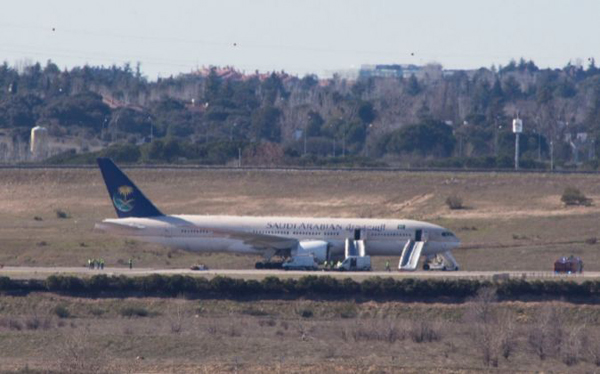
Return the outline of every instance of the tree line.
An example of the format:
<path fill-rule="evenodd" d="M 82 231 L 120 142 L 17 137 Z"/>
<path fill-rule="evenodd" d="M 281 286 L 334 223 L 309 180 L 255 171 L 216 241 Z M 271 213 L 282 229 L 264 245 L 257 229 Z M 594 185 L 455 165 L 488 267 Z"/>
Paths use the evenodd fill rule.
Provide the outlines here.
<path fill-rule="evenodd" d="M 503 168 L 514 153 L 514 138 L 511 131 L 510 121 L 518 115 L 526 125 L 519 144 L 526 167 L 546 167 L 551 159 L 560 166 L 586 161 L 590 167 L 596 167 L 595 156 L 600 141 L 600 71 L 591 58 L 586 65 L 571 62 L 561 69 L 539 69 L 534 62 L 521 59 L 503 66 L 464 71 L 446 71 L 437 66 L 424 67 L 420 73 L 406 77 L 376 77 L 346 79 L 336 76 L 326 79 L 311 75 L 298 77 L 282 72 L 244 74 L 233 69 L 212 67 L 201 71 L 151 81 L 142 74 L 140 65 L 100 67 L 86 66 L 63 70 L 49 60 L 44 67 L 38 63 L 18 68 L 0 64 L 0 131 L 5 137 L 26 139 L 33 125 L 46 126 L 54 137 L 76 137 L 88 142 L 96 140 L 131 162 L 184 162 L 221 163 L 235 158 L 240 150 L 275 163 L 325 163 L 348 157 L 370 159 L 392 164 L 455 165 L 467 167 L 473 164 Z M 74 161 L 86 159 L 67 154 L 57 159 Z"/>

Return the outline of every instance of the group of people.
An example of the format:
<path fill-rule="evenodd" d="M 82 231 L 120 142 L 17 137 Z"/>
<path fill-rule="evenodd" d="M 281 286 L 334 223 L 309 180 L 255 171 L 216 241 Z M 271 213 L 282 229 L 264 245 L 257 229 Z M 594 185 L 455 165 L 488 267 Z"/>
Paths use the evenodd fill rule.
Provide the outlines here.
<path fill-rule="evenodd" d="M 102 270 L 104 269 L 105 263 L 104 259 L 88 259 L 88 268 L 91 270 L 95 269 Z M 128 261 L 128 265 L 129 269 L 133 269 L 133 260 L 130 258 Z"/>
<path fill-rule="evenodd" d="M 341 266 L 342 262 L 341 261 L 337 261 L 337 263 L 333 261 L 324 261 L 323 265 L 324 269 L 333 269 L 338 267 Z"/>
<path fill-rule="evenodd" d="M 88 267 L 90 270 L 97 269 L 101 270 L 105 268 L 104 267 L 105 263 L 103 259 L 88 259 Z"/>

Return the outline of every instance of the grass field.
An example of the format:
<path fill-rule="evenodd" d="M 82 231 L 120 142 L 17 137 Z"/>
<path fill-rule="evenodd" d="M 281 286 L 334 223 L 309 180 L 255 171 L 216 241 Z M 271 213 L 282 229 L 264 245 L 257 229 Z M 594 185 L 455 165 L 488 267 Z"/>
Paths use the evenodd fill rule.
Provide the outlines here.
<path fill-rule="evenodd" d="M 498 303 L 485 299 L 460 304 L 298 300 L 293 301 L 275 300 L 249 301 L 169 299 L 155 298 L 83 299 L 45 294 L 31 294 L 26 297 L 3 296 L 0 303 L 0 372 L 55 373 L 237 373 L 382 373 L 401 372 L 416 373 L 431 372 L 464 373 L 490 370 L 504 372 L 596 372 L 600 364 L 599 307 L 564 303 Z"/>
<path fill-rule="evenodd" d="M 259 171 L 161 170 L 137 170 L 128 171 L 132 178 L 163 211 L 170 213 L 208 214 L 407 218 L 431 221 L 454 230 L 463 242 L 462 248 L 455 251 L 455 255 L 464 270 L 550 270 L 556 257 L 572 254 L 582 256 L 587 270 L 600 270 L 600 243 L 595 243 L 600 215 L 600 192 L 599 177 L 590 175 L 430 173 Z M 115 216 L 98 170 L 0 170 L 0 264 L 15 265 L 82 266 L 88 258 L 104 258 L 108 266 L 123 266 L 131 256 L 137 265 L 147 267 L 185 267 L 201 261 L 214 268 L 251 268 L 257 259 L 252 257 L 225 255 L 199 255 L 100 235 L 92 232 L 94 224 L 104 218 Z M 576 186 L 599 204 L 588 207 L 564 207 L 559 200 L 565 186 Z M 465 209 L 451 211 L 445 204 L 445 198 L 455 193 L 464 199 Z M 386 259 L 380 258 L 375 260 L 375 267 L 381 269 Z M 57 209 L 67 213 L 68 218 L 58 218 Z"/>
<path fill-rule="evenodd" d="M 121 373 L 203 373 L 226 372 L 232 373 L 463 372 L 597 372 L 600 364 L 600 306 L 559 302 L 494 302 L 484 297 L 464 303 L 430 301 L 426 302 L 306 300 L 196 300 L 183 298 L 78 298 L 36 293 L 25 296 L 2 295 L 0 299 L 0 372 L 41 373 Z M 600 189 L 594 176 L 567 175 L 317 172 L 130 170 L 131 177 L 163 211 L 171 213 L 410 218 L 431 221 L 454 230 L 464 243 L 454 254 L 465 270 L 550 270 L 556 257 L 572 254 L 583 256 L 586 270 L 600 271 L 600 244 L 595 242 L 600 211 L 598 206 L 566 208 L 559 201 L 565 186 L 574 185 L 600 204 Z M 124 266 L 130 256 L 138 267 L 182 268 L 201 261 L 213 268 L 251 268 L 257 258 L 231 255 L 200 255 L 92 233 L 94 223 L 114 214 L 98 170 L 0 170 L 0 265 L 82 266 L 89 257 L 104 258 L 109 267 Z M 462 196 L 467 209 L 449 211 L 444 202 L 452 193 Z M 375 267 L 382 270 L 385 258 L 375 259 Z"/>

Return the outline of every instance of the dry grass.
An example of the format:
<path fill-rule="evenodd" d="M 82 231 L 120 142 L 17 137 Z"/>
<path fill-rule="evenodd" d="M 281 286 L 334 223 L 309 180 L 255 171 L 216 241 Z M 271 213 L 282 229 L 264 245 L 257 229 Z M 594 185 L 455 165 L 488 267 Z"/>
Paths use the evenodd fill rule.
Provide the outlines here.
<path fill-rule="evenodd" d="M 464 270 L 549 270 L 558 256 L 573 254 L 583 257 L 587 270 L 600 271 L 600 244 L 589 239 L 597 236 L 597 223 L 600 217 L 600 206 L 580 207 L 565 207 L 560 200 L 561 193 L 567 185 L 576 186 L 589 197 L 599 201 L 600 187 L 594 175 L 506 174 L 380 173 L 225 171 L 131 170 L 130 176 L 162 210 L 171 213 L 410 218 L 432 221 L 454 230 L 463 241 L 464 249 L 454 252 Z M 91 231 L 96 221 L 115 216 L 99 173 L 95 170 L 0 170 L 0 238 L 0 265 L 83 265 L 89 257 L 105 259 L 107 266 L 125 266 L 127 258 L 132 257 L 138 267 L 187 267 L 193 263 L 202 262 L 213 268 L 250 268 L 257 259 L 252 257 L 224 255 L 200 255 L 98 235 Z M 446 196 L 461 195 L 468 203 L 468 209 L 449 210 L 445 204 Z M 55 212 L 58 208 L 69 213 L 70 219 L 58 219 Z M 385 259 L 375 259 L 375 269 L 384 269 Z"/>
<path fill-rule="evenodd" d="M 24 326 L 33 315 L 48 322 L 45 328 L 11 328 L 9 324 L 0 323 L 0 358 L 3 370 L 19 370 L 27 366 L 33 370 L 49 369 L 58 372 L 99 372 L 112 373 L 135 372 L 157 373 L 168 372 L 190 373 L 205 372 L 298 372 L 438 372 L 485 371 L 491 365 L 505 371 L 592 372 L 597 370 L 600 333 L 599 321 L 600 307 L 557 303 L 551 305 L 554 315 L 561 314 L 560 335 L 545 323 L 549 305 L 541 303 L 498 303 L 494 300 L 493 318 L 482 318 L 482 299 L 461 304 L 403 303 L 354 303 L 354 318 L 342 318 L 339 313 L 347 308 L 347 302 L 287 301 L 238 302 L 223 300 L 149 299 L 81 299 L 31 293 L 28 297 L 3 296 L 0 321 L 13 320 Z M 540 359 L 530 337 L 541 325 L 547 336 L 544 360 Z M 142 308 L 151 312 L 145 317 L 122 317 L 118 311 L 122 308 Z M 72 311 L 72 317 L 60 320 L 50 310 L 62 304 Z M 310 308 L 314 314 L 309 318 L 302 318 L 293 311 Z M 257 316 L 249 314 L 247 310 L 262 310 L 263 314 Z M 492 359 L 485 361 L 486 353 Z"/>

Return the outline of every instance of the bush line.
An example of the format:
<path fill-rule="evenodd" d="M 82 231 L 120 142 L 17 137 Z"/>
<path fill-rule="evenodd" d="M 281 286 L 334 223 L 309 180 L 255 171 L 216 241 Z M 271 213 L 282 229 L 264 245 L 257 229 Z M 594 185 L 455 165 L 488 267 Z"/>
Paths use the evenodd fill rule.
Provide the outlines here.
<path fill-rule="evenodd" d="M 239 279 L 218 276 L 209 280 L 205 278 L 179 275 L 165 276 L 156 274 L 142 277 L 96 275 L 89 278 L 81 278 L 73 276 L 52 275 L 45 280 L 13 280 L 7 277 L 0 277 L 0 291 L 25 292 L 51 292 L 82 295 L 103 293 L 132 294 L 147 296 L 172 296 L 187 294 L 199 297 L 225 297 L 232 298 L 265 297 L 296 297 L 309 296 L 329 298 L 352 297 L 375 298 L 433 298 L 446 297 L 463 299 L 474 296 L 482 287 L 495 287 L 499 298 L 510 299 L 523 297 L 576 298 L 600 296 L 600 280 L 586 281 L 579 283 L 562 280 L 531 280 L 511 279 L 498 282 L 483 280 L 453 279 L 399 279 L 374 277 L 358 283 L 350 278 L 339 279 L 328 276 L 307 276 L 297 279 L 282 279 L 273 276 L 267 277 L 260 281 Z"/>

